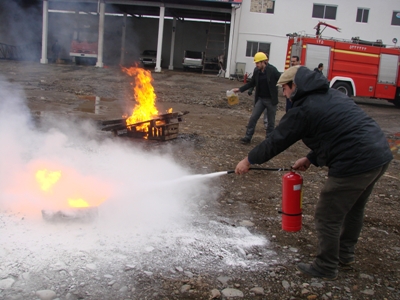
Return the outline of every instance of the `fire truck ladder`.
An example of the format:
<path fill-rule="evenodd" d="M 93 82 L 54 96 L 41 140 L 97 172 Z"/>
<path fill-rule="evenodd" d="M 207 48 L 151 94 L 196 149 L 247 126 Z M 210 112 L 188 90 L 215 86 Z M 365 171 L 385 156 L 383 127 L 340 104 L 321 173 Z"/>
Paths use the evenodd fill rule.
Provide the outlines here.
<path fill-rule="evenodd" d="M 321 21 L 313 28 L 316 29 L 316 37 L 319 38 L 320 38 L 323 31 L 328 27 L 334 29 L 339 32 L 341 31 L 341 29 L 337 27 L 327 23 Z M 321 25 L 326 27 L 321 30 Z"/>
<path fill-rule="evenodd" d="M 208 71 L 216 71 L 220 69 L 218 59 L 222 54 L 225 62 L 226 46 L 226 20 L 223 25 L 223 26 L 219 23 L 214 23 L 211 17 L 209 27 L 207 31 L 207 38 L 203 61 L 203 67 L 202 72 L 203 74 Z"/>

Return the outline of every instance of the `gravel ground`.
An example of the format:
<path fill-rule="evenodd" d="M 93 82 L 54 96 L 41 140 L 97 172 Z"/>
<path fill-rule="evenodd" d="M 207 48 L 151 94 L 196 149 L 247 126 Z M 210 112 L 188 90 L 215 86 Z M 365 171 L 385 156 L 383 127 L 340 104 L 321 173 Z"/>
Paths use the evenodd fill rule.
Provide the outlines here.
<path fill-rule="evenodd" d="M 302 175 L 304 180 L 303 201 L 303 226 L 301 231 L 292 234 L 281 230 L 280 210 L 282 172 L 252 171 L 243 176 L 231 175 L 189 176 L 232 170 L 254 145 L 262 141 L 265 132 L 260 121 L 251 145 L 239 144 L 251 111 L 253 98 L 243 92 L 238 105 L 228 106 L 225 91 L 240 86 L 240 82 L 192 72 L 168 71 L 153 74 L 158 110 L 189 111 L 181 124 L 178 138 L 167 142 L 147 141 L 118 137 L 99 130 L 98 121 L 120 118 L 125 112 L 129 114 L 134 104 L 131 79 L 117 67 L 99 69 L 85 66 L 59 65 L 42 65 L 30 62 L 0 61 L 0 138 L 2 146 L 0 182 L 0 299 L 300 299 L 400 299 L 399 228 L 400 110 L 382 100 L 356 99 L 357 104 L 374 118 L 386 133 L 395 157 L 387 172 L 376 186 L 366 210 L 364 226 L 356 251 L 356 263 L 353 267 L 340 269 L 338 278 L 335 282 L 305 277 L 295 269 L 296 263 L 312 261 L 317 244 L 313 215 L 319 192 L 327 177 L 327 169 L 312 167 Z M 99 207 L 99 217 L 93 222 L 66 221 L 54 223 L 44 222 L 40 211 L 59 196 L 55 194 L 48 198 L 38 193 L 32 182 L 34 171 L 44 166 L 62 170 L 71 181 L 64 193 L 81 186 L 80 192 L 105 200 Z M 308 152 L 301 141 L 262 166 L 267 167 L 287 167 Z M 277 115 L 278 122 L 284 113 L 284 98 L 280 97 Z M 95 96 L 101 100 L 95 104 Z"/>

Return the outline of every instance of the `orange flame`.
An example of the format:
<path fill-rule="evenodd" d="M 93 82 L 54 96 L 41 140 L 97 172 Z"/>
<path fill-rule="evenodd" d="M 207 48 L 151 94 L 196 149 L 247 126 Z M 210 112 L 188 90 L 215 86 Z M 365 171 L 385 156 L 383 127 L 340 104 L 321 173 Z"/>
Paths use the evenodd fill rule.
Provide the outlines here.
<path fill-rule="evenodd" d="M 59 180 L 61 176 L 61 172 L 57 171 L 55 172 L 51 172 L 46 169 L 41 170 L 37 171 L 35 176 L 39 184 L 41 189 L 44 191 L 49 191 L 54 184 Z"/>
<path fill-rule="evenodd" d="M 85 207 L 89 207 L 89 204 L 84 200 L 80 198 L 78 199 L 68 199 L 68 204 L 72 207 L 78 207 L 76 208 Z"/>
<path fill-rule="evenodd" d="M 138 102 L 133 111 L 131 116 L 126 119 L 127 126 L 128 125 L 149 120 L 158 115 L 158 111 L 156 107 L 155 108 L 156 96 L 152 83 L 153 79 L 150 71 L 138 67 L 134 67 L 126 68 L 122 67 L 123 72 L 134 78 L 134 83 L 130 84 L 134 86 L 133 88 L 135 100 Z M 147 128 L 146 123 L 145 126 L 142 126 L 143 131 L 148 131 L 144 128 Z"/>
<path fill-rule="evenodd" d="M 97 184 L 94 179 L 81 177 L 73 171 L 65 171 L 66 176 L 61 177 L 62 171 L 50 171 L 46 169 L 41 169 L 36 172 L 35 177 L 40 189 L 50 196 L 52 201 L 58 201 L 58 199 L 64 204 L 58 203 L 62 206 L 68 205 L 69 207 L 80 208 L 94 206 L 98 206 L 107 199 L 94 192 L 87 191 L 87 186 L 93 186 Z M 83 195 L 84 197 L 78 197 L 75 195 Z"/>

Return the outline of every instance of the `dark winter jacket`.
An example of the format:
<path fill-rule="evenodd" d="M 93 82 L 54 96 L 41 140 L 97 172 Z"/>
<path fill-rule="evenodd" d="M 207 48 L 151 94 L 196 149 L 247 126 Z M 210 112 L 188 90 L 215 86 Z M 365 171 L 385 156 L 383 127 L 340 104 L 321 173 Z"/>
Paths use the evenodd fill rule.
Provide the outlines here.
<path fill-rule="evenodd" d="M 375 121 L 371 118 L 348 97 L 335 89 L 331 89 L 326 78 L 320 73 L 314 72 L 305 67 L 300 67 L 294 78 L 297 90 L 292 97 L 293 107 L 284 115 L 279 124 L 272 133 L 268 135 L 267 139 L 250 151 L 248 158 L 251 164 L 260 164 L 269 160 L 296 142 L 301 139 L 311 150 L 307 156 L 312 163 L 317 166 L 329 166 L 329 176 L 344 177 L 355 175 L 377 168 L 391 161 L 393 157 L 384 134 Z"/>
<path fill-rule="evenodd" d="M 268 86 L 271 96 L 272 104 L 276 105 L 278 102 L 278 93 L 276 84 L 280 77 L 281 73 L 272 65 L 268 63 L 266 67 L 266 73 L 268 80 Z M 259 82 L 259 76 L 260 70 L 256 67 L 254 70 L 253 75 L 250 81 L 246 84 L 239 88 L 240 92 L 243 92 L 251 88 L 256 88 L 255 93 L 255 102 L 257 101 L 258 97 L 258 92 L 260 89 L 258 88 Z"/>

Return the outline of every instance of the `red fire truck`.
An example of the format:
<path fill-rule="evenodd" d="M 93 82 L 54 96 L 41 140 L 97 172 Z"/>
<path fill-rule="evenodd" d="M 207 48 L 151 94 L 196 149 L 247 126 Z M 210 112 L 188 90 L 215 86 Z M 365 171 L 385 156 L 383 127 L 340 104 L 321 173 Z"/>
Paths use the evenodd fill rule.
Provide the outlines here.
<path fill-rule="evenodd" d="M 97 60 L 98 52 L 98 17 L 90 15 L 79 16 L 79 14 L 77 14 L 72 38 L 70 51 L 70 55 L 75 61 L 78 64 L 82 63 L 87 64 L 95 64 Z"/>
<path fill-rule="evenodd" d="M 330 86 L 337 89 L 350 96 L 355 96 L 377 98 L 387 100 L 400 108 L 400 47 L 384 45 L 381 41 L 371 42 L 361 40 L 357 37 L 350 40 L 342 40 L 334 38 L 321 37 L 320 25 L 324 25 L 330 27 L 339 31 L 340 29 L 334 26 L 321 22 L 314 28 L 317 29 L 316 35 L 310 35 L 288 34 L 289 39 L 288 43 L 285 69 L 290 68 L 290 60 L 291 56 L 295 55 L 299 57 L 302 65 L 306 66 L 312 70 L 317 67 L 319 63 L 323 63 L 324 67 L 323 74 L 327 77 L 330 82 Z"/>

